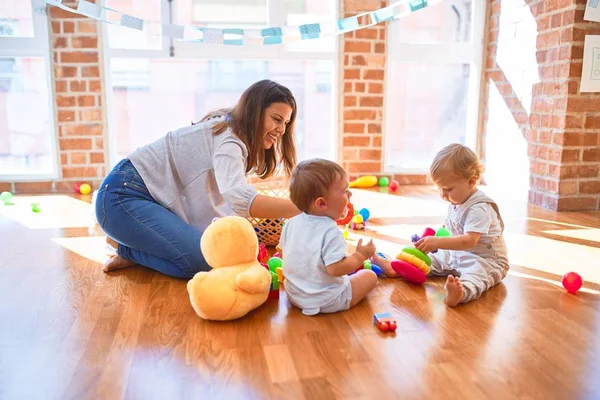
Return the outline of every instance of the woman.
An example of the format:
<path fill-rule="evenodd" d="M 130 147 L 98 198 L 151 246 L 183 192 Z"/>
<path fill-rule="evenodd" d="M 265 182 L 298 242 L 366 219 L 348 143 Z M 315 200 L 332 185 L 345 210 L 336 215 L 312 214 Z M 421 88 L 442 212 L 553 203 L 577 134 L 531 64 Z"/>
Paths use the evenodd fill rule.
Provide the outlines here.
<path fill-rule="evenodd" d="M 107 176 L 99 189 L 96 204 L 96 215 L 99 224 L 107 235 L 107 242 L 116 249 L 116 255 L 105 264 L 103 271 L 107 272 L 139 264 L 174 277 L 191 278 L 196 272 L 210 270 L 200 250 L 200 239 L 204 231 L 214 218 L 229 215 L 249 216 L 261 218 L 288 218 L 300 213 L 290 200 L 258 195 L 256 189 L 247 182 L 247 175 L 253 173 L 265 180 L 282 167 L 288 177 L 295 165 L 294 124 L 297 113 L 295 100 L 289 89 L 272 81 L 264 80 L 254 84 L 247 89 L 234 107 L 209 113 L 198 123 L 170 132 L 164 137 L 131 153 L 129 157 L 119 162 Z"/>

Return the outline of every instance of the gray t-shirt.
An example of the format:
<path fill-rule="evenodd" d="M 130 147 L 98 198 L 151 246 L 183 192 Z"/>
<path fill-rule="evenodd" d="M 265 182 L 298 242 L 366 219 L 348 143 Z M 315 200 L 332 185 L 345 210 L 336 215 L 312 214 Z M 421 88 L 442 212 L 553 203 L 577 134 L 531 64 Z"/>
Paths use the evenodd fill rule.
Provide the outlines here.
<path fill-rule="evenodd" d="M 313 309 L 327 304 L 339 296 L 349 283 L 349 276 L 335 277 L 330 275 L 326 272 L 326 267 L 343 259 L 346 255 L 347 245 L 341 232 L 334 221 L 330 217 L 318 216 L 301 213 L 288 221 L 283 228 L 280 243 L 283 254 L 285 279 L 284 287 L 288 296 L 292 302 L 302 309 Z"/>
<path fill-rule="evenodd" d="M 218 135 L 214 135 L 211 128 L 217 121 L 222 121 L 224 117 L 217 117 L 206 121 L 170 132 L 164 137 L 133 152 L 128 157 L 142 177 L 150 193 L 155 200 L 191 225 L 203 230 L 217 217 L 232 215 L 248 217 L 250 206 L 257 194 L 255 187 L 248 183 L 245 173 L 248 153 L 244 143 L 228 129 Z"/>

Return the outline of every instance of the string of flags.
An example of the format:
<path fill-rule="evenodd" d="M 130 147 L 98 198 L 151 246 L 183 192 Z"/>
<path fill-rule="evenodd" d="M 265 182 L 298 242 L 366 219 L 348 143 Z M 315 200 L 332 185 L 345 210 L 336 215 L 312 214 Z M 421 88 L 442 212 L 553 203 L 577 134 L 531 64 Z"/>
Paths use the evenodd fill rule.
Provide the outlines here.
<path fill-rule="evenodd" d="M 444 0 L 403 0 L 395 2 L 386 7 L 329 22 L 304 24 L 296 26 L 270 27 L 259 29 L 226 28 L 222 29 L 149 21 L 85 0 L 79 0 L 76 9 L 62 4 L 62 0 L 46 0 L 46 4 L 53 6 L 106 23 L 145 32 L 154 35 L 165 36 L 180 41 L 238 46 L 247 45 L 274 45 L 333 36 L 366 28 L 382 22 L 403 18 L 412 13 L 432 5 L 440 3 Z"/>

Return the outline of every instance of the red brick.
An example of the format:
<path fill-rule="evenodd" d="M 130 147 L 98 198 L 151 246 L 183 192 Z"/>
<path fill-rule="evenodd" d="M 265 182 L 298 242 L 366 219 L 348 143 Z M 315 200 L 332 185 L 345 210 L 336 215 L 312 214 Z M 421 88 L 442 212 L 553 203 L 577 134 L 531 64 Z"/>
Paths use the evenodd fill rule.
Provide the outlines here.
<path fill-rule="evenodd" d="M 569 76 L 572 78 L 578 78 L 582 76 L 582 72 L 583 64 L 581 61 L 572 61 L 568 64 L 570 67 L 569 72 Z"/>
<path fill-rule="evenodd" d="M 362 107 L 382 107 L 383 105 L 383 97 L 375 96 L 365 96 L 359 98 L 359 105 Z"/>
<path fill-rule="evenodd" d="M 71 152 L 70 155 L 70 164 L 87 164 L 88 162 L 87 152 Z"/>
<path fill-rule="evenodd" d="M 60 19 L 73 19 L 86 18 L 76 13 L 75 13 L 62 9 L 58 7 L 48 7 L 50 12 L 50 16 L 51 18 Z"/>
<path fill-rule="evenodd" d="M 72 107 L 76 106 L 76 98 L 73 96 L 65 96 L 57 95 L 56 98 L 56 103 L 58 107 Z"/>
<path fill-rule="evenodd" d="M 585 162 L 600 162 L 600 148 L 596 147 L 598 148 L 591 149 L 587 149 L 583 150 L 583 155 L 582 160 Z"/>
<path fill-rule="evenodd" d="M 559 182 L 559 187 L 558 191 L 559 195 L 566 195 L 577 194 L 578 184 L 576 181 L 564 181 L 564 180 Z"/>
<path fill-rule="evenodd" d="M 381 54 L 385 53 L 385 43 L 375 43 L 374 46 L 374 52 L 377 53 L 381 53 Z"/>
<path fill-rule="evenodd" d="M 600 116 L 592 116 L 588 115 L 585 119 L 585 128 L 588 129 L 600 129 Z"/>
<path fill-rule="evenodd" d="M 62 24 L 62 32 L 65 33 L 74 33 L 75 31 L 75 26 L 74 22 L 68 21 L 63 21 Z"/>
<path fill-rule="evenodd" d="M 579 192 L 583 194 L 600 194 L 600 180 L 595 180 L 593 181 L 580 181 L 579 184 Z"/>
<path fill-rule="evenodd" d="M 86 121 L 92 122 L 101 121 L 102 119 L 102 113 L 100 109 L 83 109 L 79 111 L 80 119 L 80 121 L 88 122 Z"/>
<path fill-rule="evenodd" d="M 361 120 L 359 121 L 368 120 L 375 120 L 376 116 L 376 111 L 372 110 L 351 109 L 353 110 L 345 110 L 344 113 L 344 119 L 347 120 Z"/>
<path fill-rule="evenodd" d="M 367 65 L 367 63 L 365 57 L 361 55 L 354 55 L 356 56 L 352 56 L 352 65 L 362 66 Z"/>
<path fill-rule="evenodd" d="M 358 161 L 360 160 L 359 155 L 359 149 L 357 148 L 344 148 L 342 151 L 343 160 L 348 161 Z"/>
<path fill-rule="evenodd" d="M 383 93 L 383 84 L 381 83 L 369 82 L 368 85 L 368 92 L 371 94 L 379 94 Z"/>
<path fill-rule="evenodd" d="M 583 126 L 583 116 L 579 115 L 566 115 L 565 122 L 565 128 L 582 128 Z"/>
<path fill-rule="evenodd" d="M 378 80 L 383 80 L 384 78 L 384 70 L 382 69 L 365 69 L 367 70 L 363 70 L 363 79 Z"/>
<path fill-rule="evenodd" d="M 79 139 L 69 138 L 70 139 L 63 138 L 59 138 L 59 146 L 61 150 L 92 150 L 92 140 L 87 138 L 83 139 Z"/>
<path fill-rule="evenodd" d="M 368 124 L 368 133 L 371 134 L 381 134 L 382 132 L 382 125 L 380 124 Z"/>
<path fill-rule="evenodd" d="M 88 96 L 78 96 L 77 99 L 77 105 L 80 107 L 87 107 L 94 106 L 95 104 L 95 98 L 96 97 L 87 95 Z"/>
<path fill-rule="evenodd" d="M 71 40 L 71 46 L 74 48 L 97 48 L 98 46 L 98 39 L 95 37 L 73 37 Z"/>
<path fill-rule="evenodd" d="M 58 34 L 61 33 L 61 26 L 59 21 L 52 21 L 51 24 L 52 31 L 54 34 Z"/>
<path fill-rule="evenodd" d="M 562 14 L 554 14 L 556 15 L 552 15 L 550 19 L 550 27 L 552 28 L 556 28 L 561 26 L 562 22 Z"/>
<path fill-rule="evenodd" d="M 344 79 L 359 79 L 361 78 L 360 73 L 360 69 L 344 69 Z"/>
<path fill-rule="evenodd" d="M 60 56 L 61 62 L 66 63 L 96 63 L 99 61 L 97 52 L 82 52 L 74 51 L 72 52 L 62 52 Z"/>
<path fill-rule="evenodd" d="M 374 147 L 381 147 L 382 145 L 382 136 L 380 135 L 371 135 L 372 139 L 371 146 Z"/>
<path fill-rule="evenodd" d="M 15 193 L 47 193 L 52 192 L 53 186 L 53 182 L 16 182 L 15 185 Z"/>
<path fill-rule="evenodd" d="M 75 121 L 75 111 L 69 110 L 59 110 L 58 113 L 58 122 L 70 122 Z"/>
<path fill-rule="evenodd" d="M 600 98 L 578 97 L 580 98 L 569 98 L 567 105 L 567 112 L 580 112 L 595 111 L 600 110 Z"/>
<path fill-rule="evenodd" d="M 83 80 L 77 80 L 73 81 L 70 81 L 70 90 L 73 92 L 83 92 L 87 91 L 87 82 Z"/>
<path fill-rule="evenodd" d="M 600 165 L 579 165 L 577 169 L 578 176 L 582 178 L 591 178 L 598 177 L 599 175 L 600 169 Z"/>
<path fill-rule="evenodd" d="M 380 161 L 382 153 L 380 149 L 361 149 L 360 152 L 360 158 L 361 160 L 370 161 Z"/>
<path fill-rule="evenodd" d="M 574 198 L 562 198 L 558 199 L 558 203 L 556 211 L 574 211 L 593 210 L 597 209 L 598 203 L 597 199 L 593 197 L 576 197 Z"/>
<path fill-rule="evenodd" d="M 362 83 L 357 82 L 356 84 L 355 82 L 355 92 L 360 93 L 365 92 L 365 90 L 366 84 L 361 82 Z"/>
<path fill-rule="evenodd" d="M 77 32 L 80 33 L 97 33 L 97 30 L 98 22 L 97 22 L 93 20 L 86 20 L 82 21 L 78 21 L 77 26 Z"/>
<path fill-rule="evenodd" d="M 357 97 L 355 96 L 344 96 L 344 106 L 348 107 L 349 106 L 356 106 L 357 104 Z"/>
<path fill-rule="evenodd" d="M 419 175 L 394 175 L 394 179 L 398 181 L 400 185 L 424 185 L 428 183 L 428 179 L 427 175 L 423 174 Z"/>
<path fill-rule="evenodd" d="M 345 82 L 344 85 L 344 93 L 347 93 L 352 92 L 352 83 L 350 82 Z"/>
<path fill-rule="evenodd" d="M 573 162 L 578 161 L 580 157 L 580 153 L 579 149 L 563 149 L 562 152 L 561 156 L 560 161 L 565 162 Z"/>
<path fill-rule="evenodd" d="M 377 39 L 378 37 L 378 33 L 376 29 L 370 28 L 365 28 L 357 31 L 356 32 L 356 38 L 361 39 Z"/>
<path fill-rule="evenodd" d="M 62 166 L 62 177 L 67 179 L 70 178 L 94 178 L 99 176 L 99 168 L 95 167 L 87 166 L 78 166 L 74 167 L 66 166 Z"/>
<path fill-rule="evenodd" d="M 344 57 L 344 65 L 347 66 L 350 64 L 350 59 L 346 54 Z"/>
<path fill-rule="evenodd" d="M 68 38 L 66 37 L 55 37 L 53 41 L 53 48 L 65 48 L 69 47 L 68 40 Z"/>
<path fill-rule="evenodd" d="M 346 40 L 344 44 L 344 51 L 346 52 L 363 53 L 369 53 L 371 50 L 370 46 L 370 42 L 366 41 L 356 41 Z"/>
<path fill-rule="evenodd" d="M 56 81 L 55 84 L 55 89 L 57 93 L 63 93 L 68 91 L 68 86 L 67 81 Z"/>
<path fill-rule="evenodd" d="M 353 162 L 349 164 L 349 173 L 378 173 L 381 169 L 381 162 Z"/>
<path fill-rule="evenodd" d="M 344 133 L 365 133 L 365 124 L 363 123 L 345 123 L 344 126 Z"/>
<path fill-rule="evenodd" d="M 101 91 L 101 86 L 102 88 L 101 81 L 99 80 L 90 80 L 89 83 L 89 88 L 90 92 L 92 92 L 97 93 Z"/>
<path fill-rule="evenodd" d="M 368 136 L 344 136 L 343 139 L 343 146 L 346 147 L 364 147 L 368 146 L 370 141 Z"/>

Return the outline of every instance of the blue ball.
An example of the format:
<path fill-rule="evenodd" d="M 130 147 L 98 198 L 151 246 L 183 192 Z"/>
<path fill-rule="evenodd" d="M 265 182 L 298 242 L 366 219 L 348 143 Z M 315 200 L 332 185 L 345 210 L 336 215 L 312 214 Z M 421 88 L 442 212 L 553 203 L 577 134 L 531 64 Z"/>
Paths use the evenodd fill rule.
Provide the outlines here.
<path fill-rule="evenodd" d="M 359 211 L 359 214 L 363 217 L 363 221 L 367 221 L 369 219 L 370 215 L 369 209 L 363 208 Z"/>
<path fill-rule="evenodd" d="M 374 264 L 371 264 L 371 270 L 376 273 L 377 276 L 381 276 L 383 274 L 382 269 L 378 266 Z"/>

